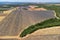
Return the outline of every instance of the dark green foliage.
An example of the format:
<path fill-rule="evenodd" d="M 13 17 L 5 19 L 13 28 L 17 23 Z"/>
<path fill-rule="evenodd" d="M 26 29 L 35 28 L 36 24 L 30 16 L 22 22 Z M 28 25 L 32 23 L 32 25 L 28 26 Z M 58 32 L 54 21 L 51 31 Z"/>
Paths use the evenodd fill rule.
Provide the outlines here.
<path fill-rule="evenodd" d="M 27 35 L 28 34 L 30 34 L 39 29 L 47 28 L 56 26 L 60 26 L 60 19 L 59 19 L 53 18 L 55 19 L 50 19 L 40 23 L 38 23 L 34 25 L 29 26 L 28 28 L 23 31 L 20 35 L 20 37 L 23 37 Z"/>

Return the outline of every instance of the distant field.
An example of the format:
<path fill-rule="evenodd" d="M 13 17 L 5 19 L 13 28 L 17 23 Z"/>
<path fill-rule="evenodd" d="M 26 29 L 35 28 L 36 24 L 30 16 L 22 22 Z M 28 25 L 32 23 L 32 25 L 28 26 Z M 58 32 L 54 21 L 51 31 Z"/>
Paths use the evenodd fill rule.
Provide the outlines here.
<path fill-rule="evenodd" d="M 6 11 L 10 9 L 18 6 L 19 5 L 0 5 L 0 11 Z"/>
<path fill-rule="evenodd" d="M 54 10 L 55 11 L 57 16 L 60 17 L 60 5 L 38 5 L 38 8 L 42 7 L 47 9 L 48 10 Z"/>
<path fill-rule="evenodd" d="M 23 37 L 27 35 L 28 34 L 30 34 L 39 29 L 47 28 L 56 26 L 60 26 L 60 19 L 55 18 L 53 19 L 46 20 L 40 23 L 38 23 L 34 25 L 29 26 L 28 28 L 23 31 L 20 35 L 20 37 Z M 38 8 L 42 7 L 47 9 L 48 10 L 54 10 L 56 12 L 56 16 L 60 18 L 60 6 L 58 5 L 38 5 L 38 7 L 36 8 Z"/>

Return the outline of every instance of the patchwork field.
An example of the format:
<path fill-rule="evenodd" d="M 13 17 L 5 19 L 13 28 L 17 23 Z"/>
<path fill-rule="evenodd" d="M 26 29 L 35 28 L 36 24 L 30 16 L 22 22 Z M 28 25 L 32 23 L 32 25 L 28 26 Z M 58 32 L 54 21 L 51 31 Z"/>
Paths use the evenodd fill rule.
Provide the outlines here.
<path fill-rule="evenodd" d="M 21 7 L 14 7 L 14 8 L 10 8 L 10 9 L 6 10 L 5 9 L 2 11 L 2 10 L 0 10 L 1 13 L 0 13 L 0 36 L 2 36 L 0 38 L 3 37 L 4 38 L 4 36 L 7 36 L 8 37 L 9 36 L 9 38 L 12 36 L 13 36 L 12 38 L 16 38 L 16 37 L 19 38 L 20 37 L 20 38 L 23 38 L 22 40 L 30 40 L 31 37 L 31 40 L 35 39 L 34 40 L 37 40 L 38 39 L 39 40 L 41 38 L 41 40 L 44 40 L 45 39 L 46 40 L 47 37 L 48 37 L 48 40 L 50 40 L 51 37 L 51 40 L 55 40 L 60 37 L 60 36 L 58 36 L 60 34 L 60 32 L 58 31 L 60 29 L 60 13 L 59 10 L 60 10 L 60 8 L 59 8 L 60 6 L 56 6 L 55 5 L 53 6 L 52 4 L 51 6 L 45 6 L 45 5 L 43 5 L 40 7 L 40 5 L 39 6 L 40 8 L 39 8 L 39 10 L 33 10 L 34 11 L 26 10 Z M 18 40 L 18 39 L 1 39 L 1 40 Z M 46 9 L 46 10 L 40 10 L 42 8 Z M 25 36 L 28 36 L 24 39 Z M 44 38 L 42 39 L 42 37 Z M 34 38 L 37 38 L 37 39 Z M 59 26 L 57 27 L 57 26 Z M 49 34 L 47 35 L 47 34 Z M 53 35 L 53 34 L 55 34 Z M 38 8 L 37 8 L 38 9 Z M 57 32 L 56 32 L 57 31 Z M 52 32 L 52 33 L 51 32 Z M 58 35 L 57 35 L 58 34 Z M 41 36 L 42 35 L 42 36 Z M 41 36 L 41 37 L 40 37 Z M 56 38 L 56 39 L 55 38 Z M 20 40 L 20 39 L 19 40 Z"/>

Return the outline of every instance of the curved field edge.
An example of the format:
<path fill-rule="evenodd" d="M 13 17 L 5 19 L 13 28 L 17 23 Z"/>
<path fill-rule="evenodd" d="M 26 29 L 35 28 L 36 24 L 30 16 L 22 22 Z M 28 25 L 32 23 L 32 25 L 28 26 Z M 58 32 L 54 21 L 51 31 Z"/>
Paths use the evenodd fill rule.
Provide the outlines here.
<path fill-rule="evenodd" d="M 20 35 L 20 37 L 25 37 L 25 36 L 34 32 L 39 29 L 48 28 L 58 26 L 60 26 L 60 19 L 54 18 L 47 20 L 40 23 L 38 23 L 34 25 L 32 25 L 25 29 Z"/>
<path fill-rule="evenodd" d="M 23 31 L 20 35 L 20 37 L 23 37 L 27 35 L 28 34 L 30 34 L 39 29 L 47 28 L 56 26 L 60 26 L 60 19 L 55 18 L 53 19 L 45 20 L 44 22 L 38 23 L 34 25 L 29 26 L 28 28 Z M 40 8 L 42 7 L 47 9 L 48 10 L 54 10 L 56 12 L 56 16 L 60 18 L 60 6 L 54 5 L 48 5 L 50 6 L 42 5 L 37 5 L 39 9 Z"/>

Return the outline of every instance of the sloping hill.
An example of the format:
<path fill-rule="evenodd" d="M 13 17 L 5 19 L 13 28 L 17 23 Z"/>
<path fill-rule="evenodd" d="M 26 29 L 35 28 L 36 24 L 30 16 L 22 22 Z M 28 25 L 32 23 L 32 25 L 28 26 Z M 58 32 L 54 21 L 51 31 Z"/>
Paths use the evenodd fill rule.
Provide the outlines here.
<path fill-rule="evenodd" d="M 22 40 L 60 40 L 60 33 L 59 29 L 60 31 L 60 26 L 56 26 L 56 27 L 47 28 L 43 29 L 40 29 L 36 31 L 31 34 L 30 34 L 25 37 L 24 36 Z"/>

